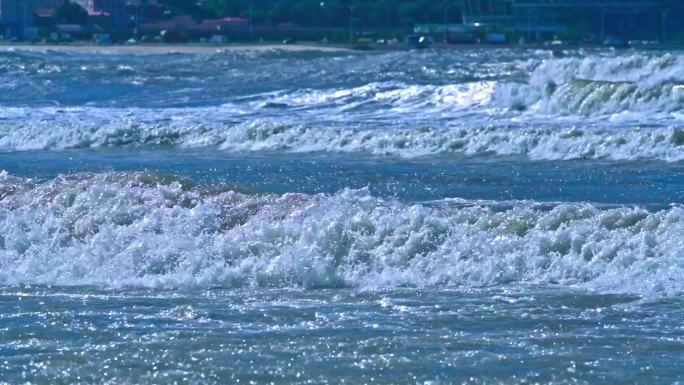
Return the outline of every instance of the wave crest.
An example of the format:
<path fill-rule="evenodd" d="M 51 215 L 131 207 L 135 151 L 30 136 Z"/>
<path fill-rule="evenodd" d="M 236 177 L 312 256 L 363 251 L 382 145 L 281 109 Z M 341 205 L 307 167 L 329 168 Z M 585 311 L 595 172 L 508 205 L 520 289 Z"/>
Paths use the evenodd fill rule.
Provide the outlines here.
<path fill-rule="evenodd" d="M 620 292 L 659 296 L 684 292 L 683 263 L 684 208 L 677 206 L 654 213 L 633 206 L 604 209 L 588 204 L 539 205 L 532 202 L 492 203 L 445 201 L 429 204 L 408 204 L 374 197 L 364 190 L 346 190 L 334 195 L 252 195 L 214 186 L 195 186 L 188 182 L 142 173 L 115 173 L 62 177 L 39 183 L 2 174 L 0 209 L 0 279 L 3 284 L 41 284 L 191 288 L 219 286 L 336 287 L 381 288 L 401 286 L 427 287 L 496 285 L 513 282 L 570 285 L 603 292 Z"/>
<path fill-rule="evenodd" d="M 680 112 L 684 106 L 684 60 L 682 56 L 669 54 L 655 56 L 644 54 L 636 54 L 628 56 L 608 57 L 597 55 L 580 58 L 551 59 L 540 62 L 530 74 L 528 83 L 500 83 L 495 93 L 495 100 L 501 104 L 517 110 L 530 110 L 534 113 L 589 116 L 628 113 Z"/>
<path fill-rule="evenodd" d="M 684 160 L 684 132 L 678 127 L 648 126 L 627 129 L 588 127 L 564 128 L 539 124 L 523 124 L 471 126 L 454 123 L 443 129 L 425 125 L 414 128 L 371 128 L 340 126 L 321 127 L 269 119 L 260 119 L 235 122 L 223 117 L 221 112 L 203 110 L 181 111 L 132 110 L 114 112 L 106 109 L 60 110 L 45 109 L 43 115 L 20 123 L 22 112 L 15 113 L 11 125 L 0 124 L 0 148 L 11 151 L 114 147 L 167 146 L 185 148 L 214 148 L 235 152 L 277 151 L 295 153 L 315 152 L 338 153 L 358 153 L 409 158 L 427 156 L 520 156 L 535 160 L 564 160 L 587 159 L 616 160 L 658 160 L 673 162 Z M 208 122 L 203 117 L 214 113 L 215 120 Z"/>

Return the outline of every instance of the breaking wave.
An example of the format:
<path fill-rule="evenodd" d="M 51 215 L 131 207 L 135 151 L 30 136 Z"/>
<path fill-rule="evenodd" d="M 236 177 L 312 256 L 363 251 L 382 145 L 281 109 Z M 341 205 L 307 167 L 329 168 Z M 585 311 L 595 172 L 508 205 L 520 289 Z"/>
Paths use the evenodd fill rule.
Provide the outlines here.
<path fill-rule="evenodd" d="M 374 197 L 364 190 L 344 190 L 334 195 L 250 194 L 225 185 L 195 185 L 189 181 L 145 173 L 114 173 L 65 176 L 42 182 L 16 178 L 3 173 L 0 179 L 0 283 L 9 284 L 93 285 L 107 287 L 195 288 L 260 286 L 317 288 L 334 287 L 368 288 L 477 286 L 516 283 L 567 285 L 607 293 L 631 293 L 649 296 L 666 296 L 684 292 L 684 208 L 675 206 L 655 212 L 636 207 L 603 208 L 590 204 L 540 204 L 532 202 L 483 203 L 452 200 L 413 205 Z"/>
<path fill-rule="evenodd" d="M 165 146 L 184 148 L 216 148 L 228 151 L 262 151 L 356 153 L 409 157 L 444 155 L 484 156 L 520 156 L 535 160 L 567 160 L 580 159 L 680 161 L 684 159 L 684 113 L 684 56 L 673 54 L 635 54 L 618 56 L 613 53 L 563 58 L 534 57 L 513 65 L 516 74 L 495 79 L 481 76 L 455 84 L 413 84 L 407 78 L 400 81 L 386 80 L 348 87 L 299 88 L 235 95 L 219 106 L 171 108 L 116 108 L 88 105 L 77 107 L 7 107 L 0 110 L 0 150 L 11 151 L 112 147 Z"/>
<path fill-rule="evenodd" d="M 681 112 L 684 107 L 684 56 L 669 54 L 660 55 L 635 54 L 628 56 L 606 57 L 600 55 L 546 60 L 541 62 L 532 70 L 528 81 L 524 83 L 500 83 L 494 99 L 511 108 L 549 114 L 593 116 L 626 113 L 643 114 L 657 112 L 669 113 L 674 112 Z"/>
<path fill-rule="evenodd" d="M 368 110 L 383 114 L 392 113 L 414 113 L 419 112 L 426 115 L 443 114 L 469 108 L 487 107 L 490 103 L 496 82 L 486 81 L 446 85 L 419 85 L 390 81 L 380 83 L 376 82 L 357 87 L 328 90 L 302 89 L 290 92 L 280 91 L 258 95 L 256 105 L 262 107 L 273 107 L 280 108 L 291 107 L 295 109 L 324 109 L 335 108 L 340 112 L 351 112 Z"/>
<path fill-rule="evenodd" d="M 111 111 L 103 108 L 62 112 L 60 118 L 50 114 L 21 123 L 21 119 L 15 117 L 9 125 L 0 123 L 0 149 L 7 151 L 112 147 L 165 146 L 184 148 L 200 148 L 209 147 L 234 152 L 280 151 L 293 153 L 316 152 L 339 153 L 359 153 L 410 158 L 425 156 L 520 156 L 535 160 L 564 160 L 587 159 L 620 160 L 659 160 L 673 162 L 684 160 L 684 132 L 681 128 L 662 126 L 626 129 L 595 127 L 591 126 L 566 128 L 541 124 L 499 126 L 495 125 L 473 126 L 452 124 L 446 128 L 434 128 L 428 125 L 415 128 L 366 128 L 335 124 L 323 128 L 304 124 L 284 122 L 274 119 L 259 119 L 236 122 L 214 111 L 211 120 L 206 119 L 207 110 L 179 111 Z"/>

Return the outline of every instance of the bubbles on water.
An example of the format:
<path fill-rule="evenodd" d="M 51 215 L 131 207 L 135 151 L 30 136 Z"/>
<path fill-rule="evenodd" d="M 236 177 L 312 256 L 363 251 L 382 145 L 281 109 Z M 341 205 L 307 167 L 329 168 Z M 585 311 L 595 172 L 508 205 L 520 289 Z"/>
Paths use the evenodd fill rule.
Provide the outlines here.
<path fill-rule="evenodd" d="M 656 212 L 627 207 L 603 209 L 589 204 L 561 204 L 547 207 L 528 202 L 513 203 L 510 207 L 491 206 L 484 203 L 426 206 L 376 198 L 364 190 L 346 190 L 334 195 L 249 195 L 228 190 L 207 189 L 182 181 L 141 173 L 115 173 L 61 177 L 45 182 L 22 181 L 9 191 L 0 203 L 0 281 L 6 284 L 44 284 L 184 288 L 222 286 L 250 286 L 323 288 L 352 286 L 357 288 L 483 286 L 515 282 L 566 285 L 606 292 L 620 292 L 647 295 L 672 295 L 683 292 L 680 262 L 684 246 L 680 241 L 684 228 L 684 212 L 680 206 Z"/>
<path fill-rule="evenodd" d="M 500 83 L 496 94 L 496 101 L 515 110 L 530 110 L 535 113 L 570 116 L 595 116 L 617 114 L 630 112 L 637 116 L 641 114 L 679 112 L 684 106 L 684 95 L 681 91 L 681 84 L 684 80 L 684 60 L 681 55 L 639 53 L 609 57 L 597 55 L 546 60 L 542 61 L 530 72 L 528 81 L 524 83 Z"/>
<path fill-rule="evenodd" d="M 453 63 L 433 53 L 393 53 L 349 58 L 343 55 L 300 56 L 281 53 L 261 53 L 252 59 L 263 65 L 272 65 L 272 61 L 301 61 L 304 73 L 286 81 L 313 75 L 325 62 L 376 61 L 385 69 L 399 71 L 391 77 L 366 78 L 360 75 L 372 73 L 376 67 L 353 70 L 362 80 L 299 84 L 265 91 L 253 88 L 223 100 L 220 106 L 152 107 L 148 108 L 108 107 L 99 104 L 65 107 L 6 107 L 0 113 L 0 149 L 7 151 L 112 147 L 139 147 L 216 148 L 231 152 L 262 151 L 353 153 L 406 157 L 454 155 L 463 156 L 520 156 L 535 160 L 604 159 L 613 161 L 644 159 L 676 162 L 684 159 L 680 135 L 684 72 L 681 54 L 583 52 L 556 59 L 547 52 L 519 52 L 497 51 L 498 61 L 486 62 L 487 53 L 470 52 L 450 53 Z M 216 54 L 198 57 L 180 55 L 171 61 L 208 61 L 228 71 L 241 69 L 246 57 Z M 130 76 L 140 77 L 141 66 L 148 59 L 138 59 L 125 62 L 115 56 L 98 65 L 116 68 Z M 444 68 L 442 74 L 430 65 L 428 79 L 411 73 L 419 70 L 407 65 L 420 58 L 437 60 Z M 6 58 L 7 63 L 40 63 L 46 59 L 40 54 Z M 80 56 L 68 55 L 59 60 L 80 62 Z M 466 61 L 480 63 L 474 70 L 463 67 Z M 395 68 L 403 62 L 408 68 Z M 452 79 L 452 72 L 461 74 Z"/>

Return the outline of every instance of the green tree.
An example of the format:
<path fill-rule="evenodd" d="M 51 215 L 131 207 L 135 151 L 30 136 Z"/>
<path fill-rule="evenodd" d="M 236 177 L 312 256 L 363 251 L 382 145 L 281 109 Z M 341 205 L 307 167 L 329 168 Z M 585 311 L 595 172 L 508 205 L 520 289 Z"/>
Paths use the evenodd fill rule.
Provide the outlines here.
<path fill-rule="evenodd" d="M 88 18 L 88 12 L 82 7 L 78 4 L 67 1 L 57 8 L 55 14 L 57 19 L 61 22 L 72 24 L 83 24 L 87 22 Z"/>
<path fill-rule="evenodd" d="M 216 15 L 224 16 L 225 15 L 229 15 L 236 16 L 235 13 L 239 12 L 239 6 L 238 2 L 234 1 L 224 0 L 203 0 L 199 2 L 200 7 Z"/>
<path fill-rule="evenodd" d="M 160 4 L 173 13 L 178 14 L 188 14 L 198 19 L 212 17 L 217 13 L 212 9 L 216 8 L 220 10 L 221 5 L 228 2 L 225 0 L 203 0 L 199 1 L 195 0 L 159 0 Z"/>
<path fill-rule="evenodd" d="M 195 14 L 199 14 L 197 7 L 214 17 L 245 17 L 249 14 L 248 9 L 252 6 L 252 14 L 255 20 L 274 24 L 288 22 L 292 22 L 306 26 L 326 26 L 343 27 L 349 24 L 350 11 L 348 7 L 352 5 L 356 7 L 354 13 L 356 25 L 367 27 L 384 28 L 408 27 L 415 23 L 442 22 L 444 6 L 441 1 L 433 0 L 201 0 L 197 1 L 185 0 L 160 0 L 171 9 Z M 447 0 L 451 7 L 454 14 L 459 14 L 465 0 Z"/>

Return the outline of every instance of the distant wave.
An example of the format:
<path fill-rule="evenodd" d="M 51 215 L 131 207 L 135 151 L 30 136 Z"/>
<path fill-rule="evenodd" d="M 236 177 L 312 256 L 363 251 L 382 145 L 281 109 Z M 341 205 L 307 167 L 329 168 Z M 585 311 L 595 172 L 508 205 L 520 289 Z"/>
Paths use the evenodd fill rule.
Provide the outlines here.
<path fill-rule="evenodd" d="M 429 204 L 408 204 L 374 197 L 364 190 L 346 190 L 334 195 L 251 195 L 223 185 L 195 185 L 191 182 L 147 173 L 82 174 L 40 182 L 16 178 L 4 173 L 0 177 L 0 283 L 9 284 L 93 285 L 107 287 L 205 288 L 215 286 L 261 286 L 318 288 L 346 286 L 360 288 L 477 286 L 516 283 L 568 285 L 605 293 L 631 293 L 649 296 L 668 296 L 684 292 L 684 246 L 681 241 L 684 230 L 684 208 L 677 206 L 655 212 L 633 207 L 602 208 L 589 204 L 561 204 L 543 205 L 530 202 L 484 203 L 448 200 Z"/>
<path fill-rule="evenodd" d="M 525 115 L 599 116 L 626 113 L 681 112 L 684 105 L 684 55 L 679 53 L 658 53 L 636 52 L 627 54 L 604 51 L 585 51 L 567 52 L 568 58 L 553 58 L 549 51 L 533 51 L 502 49 L 484 52 L 480 50 L 407 52 L 396 52 L 377 54 L 302 54 L 279 52 L 226 51 L 205 55 L 180 55 L 164 59 L 106 57 L 95 62 L 90 55 L 80 54 L 25 52 L 0 53 L 0 88 L 6 92 L 0 104 L 14 106 L 55 103 L 74 106 L 159 107 L 170 106 L 191 107 L 224 104 L 236 107 L 234 102 L 247 101 L 242 107 L 252 112 L 258 111 L 259 107 L 278 107 L 288 110 L 317 110 L 324 115 L 332 111 L 338 114 L 373 111 L 375 115 L 391 119 L 402 113 L 403 118 L 412 113 L 457 118 L 453 110 L 467 109 L 521 112 Z M 86 86 L 90 91 L 85 97 L 80 90 Z"/>
<path fill-rule="evenodd" d="M 542 61 L 532 69 L 527 83 L 500 83 L 495 98 L 500 104 L 516 109 L 529 109 L 536 113 L 586 116 L 628 113 L 643 114 L 657 112 L 681 112 L 684 108 L 684 56 L 669 54 L 657 55 L 635 54 L 628 56 L 606 57 L 599 54 L 581 58 L 551 59 Z"/>
<path fill-rule="evenodd" d="M 627 129 L 580 127 L 563 128 L 542 123 L 497 126 L 483 122 L 483 127 L 453 124 L 445 128 L 434 128 L 428 125 L 414 128 L 349 128 L 343 124 L 321 127 L 279 121 L 275 119 L 259 119 L 236 123 L 230 115 L 223 117 L 220 110 L 116 110 L 87 108 L 71 110 L 44 109 L 42 114 L 34 109 L 24 121 L 20 111 L 11 116 L 7 109 L 4 113 L 8 119 L 0 124 L 0 149 L 7 151 L 82 148 L 157 146 L 169 146 L 183 148 L 203 148 L 208 147 L 234 152 L 278 151 L 294 153 L 313 152 L 344 153 L 362 153 L 381 156 L 413 157 L 450 155 L 465 156 L 520 156 L 535 160 L 565 160 L 588 159 L 621 160 L 659 160 L 673 162 L 684 160 L 684 130 L 676 127 L 638 127 Z"/>
<path fill-rule="evenodd" d="M 228 97 L 222 105 L 178 108 L 111 108 L 100 104 L 72 107 L 7 107 L 0 109 L 0 150 L 12 151 L 114 147 L 140 147 L 214 148 L 229 151 L 263 151 L 353 153 L 405 157 L 453 155 L 462 156 L 519 156 L 534 160 L 573 160 L 578 159 L 683 161 L 684 155 L 684 55 L 635 53 L 628 55 L 594 53 L 584 57 L 552 58 L 539 54 L 524 54 L 519 61 L 500 63 L 488 70 L 485 62 L 477 75 L 458 75 L 464 82 L 453 84 L 411 83 L 408 75 L 396 76 L 404 80 L 381 80 L 348 87 L 300 88 L 261 92 L 255 91 Z M 412 60 L 412 72 L 421 73 L 415 66 L 419 58 L 402 54 L 365 56 L 354 60 L 379 61 L 387 70 L 400 71 L 392 60 Z M 294 78 L 329 75 L 316 59 L 310 59 L 306 74 L 291 74 Z M 116 61 L 106 63 L 107 68 L 114 66 L 126 76 L 134 76 L 140 70 L 127 67 Z M 229 69 L 231 59 L 243 64 L 246 60 L 214 55 L 201 59 L 223 63 Z M 441 63 L 446 72 L 469 72 L 459 69 L 467 58 L 459 56 L 457 66 Z M 202 87 L 177 90 L 175 98 L 185 99 Z M 51 66 L 37 60 L 36 71 L 49 71 Z M 444 77 L 430 68 L 424 71 L 435 79 Z M 352 60 L 346 57 L 325 56 L 324 60 Z M 495 79 L 495 74 L 505 70 L 513 74 Z M 222 99 L 230 92 L 221 90 L 214 98 Z M 363 67 L 364 74 L 370 76 L 370 69 Z M 427 57 L 442 60 L 439 55 Z"/>
<path fill-rule="evenodd" d="M 467 108 L 486 107 L 490 104 L 492 94 L 497 83 L 486 81 L 447 85 L 419 85 L 393 82 L 371 83 L 359 87 L 327 90 L 303 89 L 292 91 L 280 91 L 250 96 L 249 99 L 256 99 L 253 105 L 257 107 L 288 107 L 295 110 L 300 109 L 307 109 L 317 111 L 336 108 L 339 112 L 351 112 L 369 110 L 381 116 L 388 113 L 420 113 L 429 116 L 436 113 L 442 114 Z"/>

